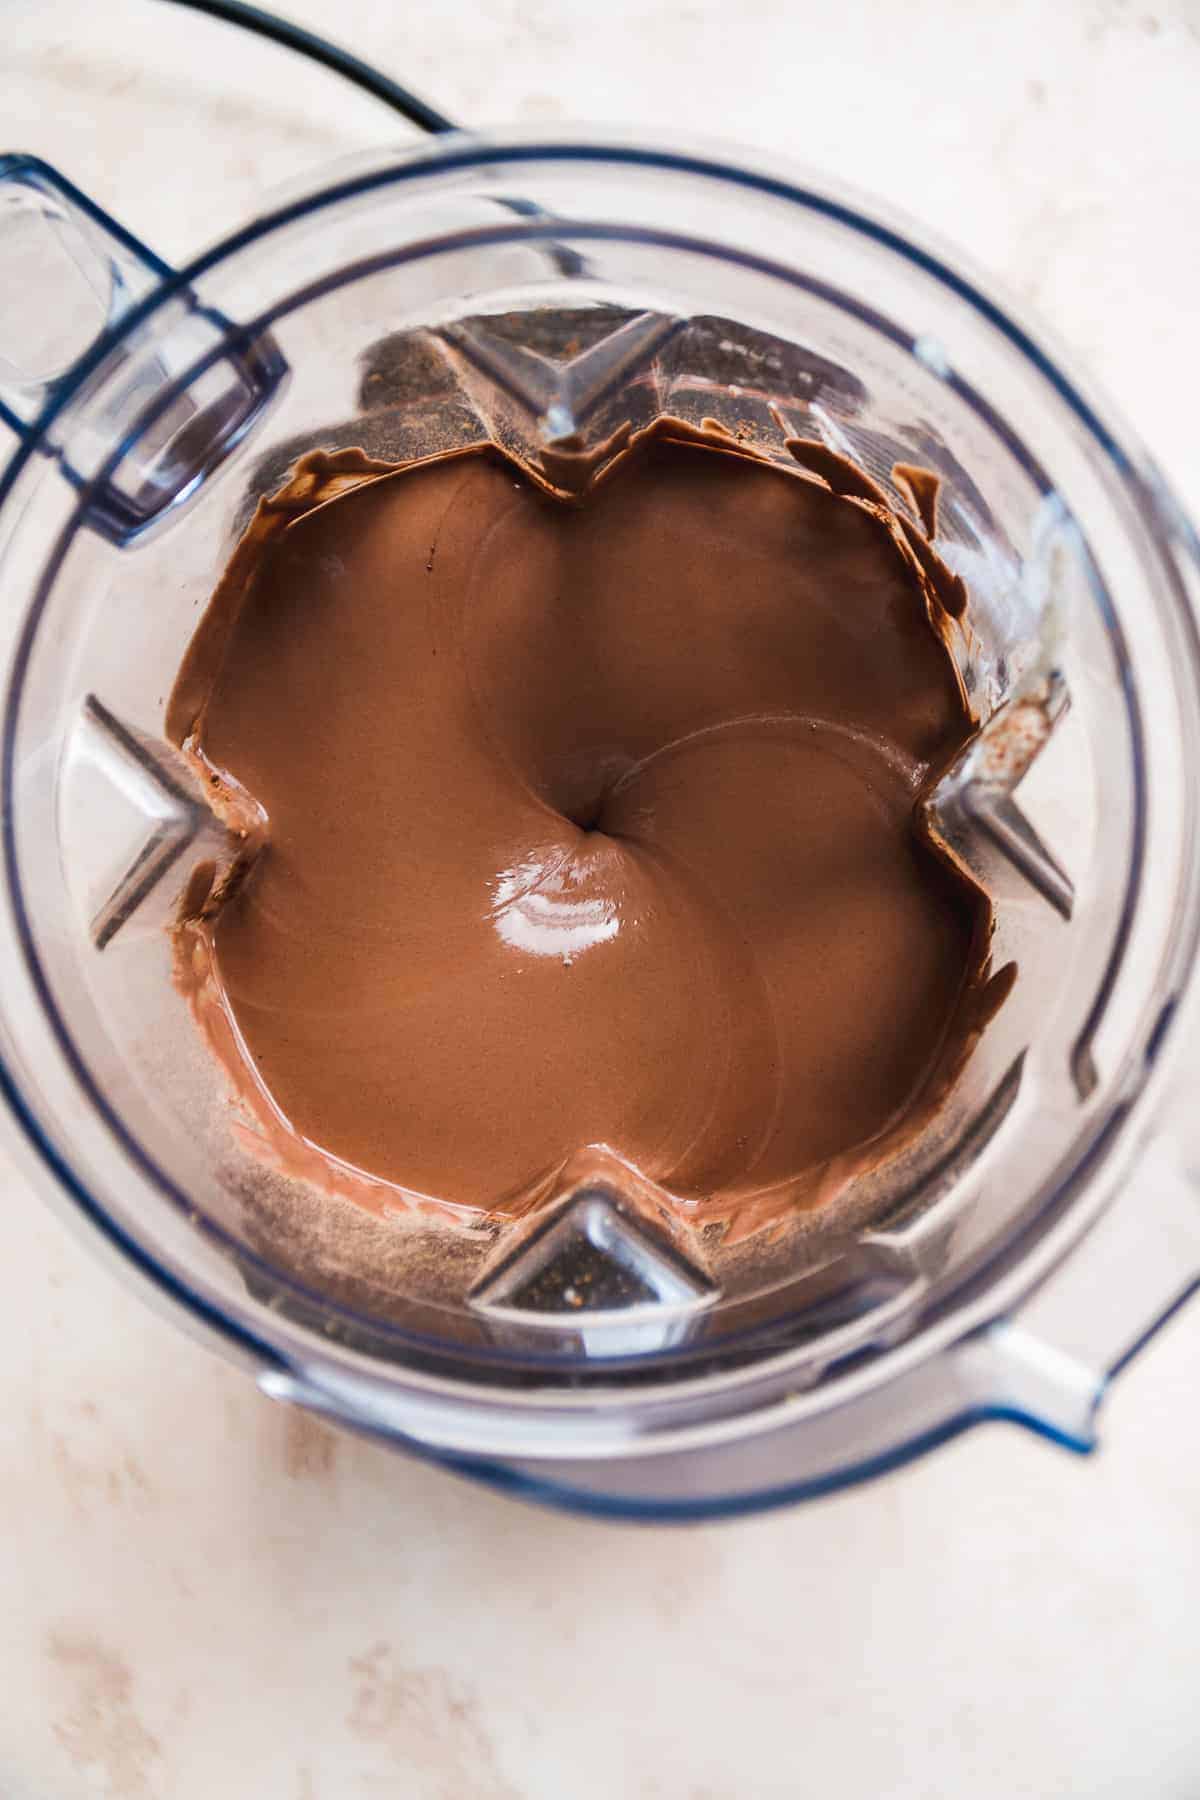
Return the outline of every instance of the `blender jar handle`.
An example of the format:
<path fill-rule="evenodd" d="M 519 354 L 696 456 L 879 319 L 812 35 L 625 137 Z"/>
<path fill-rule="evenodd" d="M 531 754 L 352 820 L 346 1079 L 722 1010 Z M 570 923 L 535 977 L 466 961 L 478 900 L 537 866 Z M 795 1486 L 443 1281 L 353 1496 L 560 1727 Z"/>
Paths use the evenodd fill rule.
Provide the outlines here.
<path fill-rule="evenodd" d="M 0 239 L 8 271 L 8 301 L 0 315 L 0 415 L 20 436 L 27 434 L 46 405 L 92 350 L 137 302 L 175 272 L 50 166 L 34 157 L 17 154 L 0 157 Z"/>
<path fill-rule="evenodd" d="M 7 273 L 0 305 L 0 418 L 22 439 L 17 458 L 37 450 L 54 456 L 81 496 L 86 522 L 121 544 L 192 492 L 254 424 L 286 374 L 286 365 L 269 335 L 249 333 L 201 302 L 185 280 L 58 172 L 34 156 L 0 155 L 0 244 Z"/>

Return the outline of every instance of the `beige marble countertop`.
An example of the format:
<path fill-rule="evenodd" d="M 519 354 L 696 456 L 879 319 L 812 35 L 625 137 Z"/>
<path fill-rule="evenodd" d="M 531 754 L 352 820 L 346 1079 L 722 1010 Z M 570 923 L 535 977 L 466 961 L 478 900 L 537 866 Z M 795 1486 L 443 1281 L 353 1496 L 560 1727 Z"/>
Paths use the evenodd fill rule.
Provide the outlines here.
<path fill-rule="evenodd" d="M 1200 1795 L 1200 1406 L 1200 1304 L 1179 1316 L 1120 1381 L 1105 1411 L 1100 1455 L 1081 1461 L 1004 1426 L 981 1429 L 877 1484 L 761 1520 L 680 1530 L 608 1527 L 543 1514 L 483 1493 L 271 1406 L 248 1381 L 140 1306 L 63 1231 L 0 1153 L 0 1353 L 9 1372 L 0 1420 L 0 1800 L 369 1800 L 758 1800 L 765 1797 L 1194 1800 Z M 842 5 L 574 0 L 289 1 L 290 12 L 358 49 L 465 122 L 601 119 L 723 135 L 837 170 L 955 240 L 1047 319 L 1107 388 L 1199 515 L 1200 7 L 1195 0 L 1018 0 L 987 8 L 958 0 L 843 0 Z M 8 146 L 43 153 L 167 257 L 180 257 L 248 215 L 265 188 L 339 153 L 402 135 L 383 109 L 316 70 L 153 0 L 5 0 L 0 7 L 0 88 Z"/>

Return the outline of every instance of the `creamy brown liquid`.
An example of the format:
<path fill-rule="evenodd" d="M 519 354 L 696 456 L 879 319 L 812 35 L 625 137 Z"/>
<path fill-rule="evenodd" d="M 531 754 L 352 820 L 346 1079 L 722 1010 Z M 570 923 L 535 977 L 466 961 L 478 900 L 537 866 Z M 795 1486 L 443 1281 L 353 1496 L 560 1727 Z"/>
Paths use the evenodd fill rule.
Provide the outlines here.
<path fill-rule="evenodd" d="M 297 1167 L 320 1171 L 312 1147 L 385 1183 L 472 1207 L 518 1211 L 582 1148 L 603 1145 L 674 1194 L 727 1214 L 752 1199 L 811 1200 L 836 1172 L 877 1160 L 926 1119 L 959 1068 L 982 1017 L 990 907 L 914 828 L 914 805 L 928 776 L 973 730 L 944 634 L 963 597 L 912 523 L 901 524 L 869 483 L 815 445 L 796 446 L 796 471 L 771 466 L 729 440 L 665 421 L 632 442 L 580 502 L 549 493 L 492 446 L 385 473 L 354 452 L 307 458 L 285 494 L 262 506 L 195 638 L 169 706 L 169 733 L 266 808 L 269 840 L 237 894 L 178 933 L 181 970 L 216 1046 Z M 935 499 L 908 475 L 927 523 Z"/>

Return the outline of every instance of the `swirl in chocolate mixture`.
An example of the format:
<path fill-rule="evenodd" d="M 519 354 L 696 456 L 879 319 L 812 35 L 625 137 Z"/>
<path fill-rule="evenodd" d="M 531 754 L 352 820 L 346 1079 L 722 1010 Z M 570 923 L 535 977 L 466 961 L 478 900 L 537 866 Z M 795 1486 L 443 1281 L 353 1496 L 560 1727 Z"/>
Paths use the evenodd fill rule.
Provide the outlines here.
<path fill-rule="evenodd" d="M 927 778 L 973 731 L 945 634 L 963 598 L 911 521 L 902 524 L 871 485 L 817 446 L 795 445 L 797 468 L 778 468 L 723 437 L 664 420 L 632 440 L 580 501 L 550 491 L 492 446 L 389 471 L 353 452 L 306 458 L 285 493 L 261 507 L 198 631 L 170 702 L 170 735 L 261 802 L 269 839 L 242 887 L 211 915 L 179 925 L 179 966 L 212 1038 L 285 1159 L 312 1170 L 326 1156 L 403 1190 L 477 1208 L 520 1211 L 582 1147 L 604 1146 L 682 1200 L 724 1217 L 747 1203 L 811 1201 L 836 1173 L 871 1165 L 920 1127 L 957 1073 L 980 1022 L 991 913 L 986 899 L 917 832 L 913 808 Z"/>

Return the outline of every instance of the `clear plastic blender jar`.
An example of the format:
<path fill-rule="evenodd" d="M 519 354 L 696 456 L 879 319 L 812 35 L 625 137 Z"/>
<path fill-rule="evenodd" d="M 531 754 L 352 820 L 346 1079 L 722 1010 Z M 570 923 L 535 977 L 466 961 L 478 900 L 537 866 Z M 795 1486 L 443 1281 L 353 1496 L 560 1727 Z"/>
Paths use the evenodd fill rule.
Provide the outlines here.
<path fill-rule="evenodd" d="M 0 487 L 0 971 L 0 1079 L 17 1134 L 63 1204 L 189 1321 L 245 1364 L 265 1391 L 517 1491 L 597 1512 L 679 1518 L 767 1505 L 869 1474 L 982 1417 L 1009 1417 L 1087 1449 L 1106 1380 L 1200 1280 L 1200 1222 L 1177 1059 L 1197 1021 L 1191 980 L 1200 918 L 1196 769 L 1200 764 L 1200 556 L 1195 533 L 1141 449 L 1040 341 L 970 277 L 833 186 L 695 151 L 533 137 L 466 138 L 334 168 L 180 271 L 167 267 L 51 169 L 20 156 L 0 162 L 0 230 L 21 274 L 3 305 L 0 406 L 18 441 Z M 957 655 L 981 732 L 931 797 L 931 824 L 995 898 L 995 963 L 1016 962 L 1018 979 L 942 1113 L 911 1149 L 779 1231 L 722 1234 L 635 1179 L 569 1166 L 543 1206 L 523 1221 L 366 1210 L 264 1168 L 172 982 L 167 922 L 198 863 L 229 864 L 238 848 L 162 735 L 164 703 L 197 619 L 257 498 L 276 489 L 302 450 L 353 445 L 399 460 L 492 438 L 534 463 L 565 443 L 587 450 L 662 413 L 721 422 L 783 461 L 785 436 L 813 439 L 852 459 L 891 493 L 896 461 L 928 466 L 942 480 L 937 548 L 972 596 Z"/>

